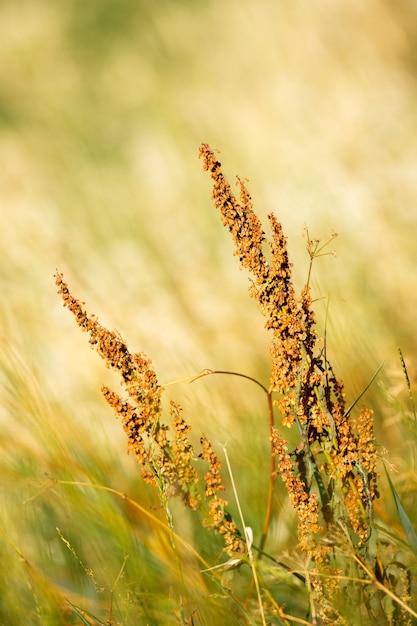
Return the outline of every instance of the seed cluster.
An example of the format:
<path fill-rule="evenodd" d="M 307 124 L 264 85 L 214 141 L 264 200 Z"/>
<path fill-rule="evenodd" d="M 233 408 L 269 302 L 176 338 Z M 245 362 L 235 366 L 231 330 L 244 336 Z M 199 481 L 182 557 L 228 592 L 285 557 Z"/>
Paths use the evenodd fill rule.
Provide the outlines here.
<path fill-rule="evenodd" d="M 168 426 L 161 422 L 161 397 L 163 389 L 159 384 L 151 360 L 141 353 L 130 353 L 125 342 L 113 332 L 101 326 L 94 315 L 89 316 L 83 308 L 83 303 L 72 296 L 61 274 L 57 272 L 55 277 L 57 286 L 66 307 L 74 314 L 77 323 L 81 329 L 89 334 L 89 341 L 106 363 L 107 367 L 115 370 L 120 374 L 129 399 L 124 399 L 114 391 L 105 386 L 101 388 L 105 399 L 115 412 L 116 416 L 121 418 L 123 427 L 128 437 L 128 451 L 134 454 L 140 466 L 144 480 L 156 486 L 162 485 L 169 496 L 180 496 L 185 504 L 193 509 L 199 508 L 201 497 L 196 486 L 198 482 L 198 475 L 193 465 L 194 455 L 193 449 L 187 435 L 191 427 L 183 419 L 181 407 L 177 403 L 171 402 L 170 413 L 175 433 L 173 439 L 168 439 Z"/>
<path fill-rule="evenodd" d="M 58 292 L 62 297 L 65 305 L 73 314 L 80 328 L 89 334 L 89 341 L 110 368 L 116 370 L 121 376 L 128 398 L 124 399 L 118 394 L 106 386 L 102 387 L 103 396 L 121 422 L 128 439 L 128 452 L 135 454 L 145 481 L 163 490 L 166 497 L 180 497 L 185 505 L 195 511 L 201 507 L 203 495 L 199 486 L 199 476 L 194 463 L 200 459 L 209 464 L 209 471 L 204 475 L 205 525 L 223 536 L 226 551 L 231 554 L 243 550 L 244 542 L 239 538 L 237 528 L 225 508 L 228 504 L 227 500 L 218 496 L 218 492 L 224 491 L 221 474 L 221 464 L 211 443 L 205 436 L 201 437 L 202 453 L 197 457 L 188 436 L 191 426 L 185 421 L 181 404 L 170 401 L 170 416 L 174 432 L 172 439 L 168 437 L 169 426 L 161 421 L 162 414 L 161 399 L 163 389 L 158 383 L 151 360 L 141 353 L 130 353 L 125 342 L 113 332 L 100 325 L 96 317 L 86 313 L 81 302 L 72 296 L 62 274 L 57 272 L 55 276 Z"/>
<path fill-rule="evenodd" d="M 301 441 L 291 457 L 284 442 L 275 430 L 271 432 L 272 449 L 276 457 L 277 471 L 284 481 L 298 517 L 300 545 L 312 556 L 312 539 L 321 529 L 319 522 L 319 511 L 324 525 L 330 526 L 341 518 L 364 544 L 369 536 L 373 500 L 377 496 L 376 483 L 377 477 L 372 414 L 368 411 L 362 412 L 357 425 L 345 411 L 343 383 L 336 378 L 323 349 L 319 349 L 309 285 L 303 288 L 299 298 L 295 294 L 292 279 L 292 266 L 288 258 L 287 243 L 280 223 L 273 214 L 268 216 L 272 237 L 269 243 L 269 262 L 266 258 L 263 247 L 267 242 L 258 217 L 254 213 L 251 198 L 244 181 L 238 178 L 237 183 L 240 190 L 240 203 L 235 197 L 222 171 L 221 163 L 208 144 L 203 144 L 200 149 L 204 169 L 210 173 L 213 181 L 212 195 L 223 222 L 231 232 L 242 267 L 252 274 L 250 293 L 256 300 L 266 320 L 266 327 L 272 334 L 270 349 L 272 360 L 271 364 L 270 389 L 284 426 L 296 428 Z M 309 250 L 320 249 L 318 243 L 309 241 Z"/>
<path fill-rule="evenodd" d="M 363 408 L 355 418 L 346 410 L 343 384 L 336 376 L 327 358 L 325 348 L 317 336 L 310 289 L 308 283 L 297 297 L 294 289 L 286 239 L 281 225 L 273 213 L 268 216 L 271 237 L 268 243 L 259 218 L 255 213 L 245 180 L 238 178 L 239 202 L 222 172 L 221 163 L 208 144 L 202 144 L 200 151 L 204 169 L 210 173 L 213 183 L 212 197 L 224 224 L 232 235 L 241 266 L 251 274 L 250 295 L 257 301 L 271 335 L 271 369 L 269 390 L 262 386 L 268 395 L 270 419 L 271 465 L 271 485 L 280 475 L 297 516 L 299 547 L 313 563 L 311 580 L 324 623 L 340 623 L 328 619 L 327 602 L 337 590 L 336 582 L 324 585 L 324 578 L 341 573 L 331 563 L 332 550 L 339 540 L 331 538 L 339 534 L 365 553 L 372 530 L 373 501 L 378 497 L 377 483 L 378 475 L 372 411 Z M 196 455 L 189 438 L 191 426 L 184 420 L 182 406 L 171 400 L 169 412 L 172 431 L 162 420 L 162 390 L 151 361 L 144 353 L 130 353 L 126 343 L 119 335 L 101 326 L 94 315 L 88 315 L 82 303 L 72 296 L 62 274 L 56 272 L 56 284 L 65 306 L 72 312 L 79 327 L 89 335 L 89 341 L 108 366 L 120 374 L 127 398 L 104 386 L 102 390 L 104 397 L 122 423 L 128 439 L 128 451 L 135 455 L 145 481 L 159 488 L 162 502 L 173 496 L 180 497 L 185 505 L 193 510 L 202 509 L 205 515 L 203 525 L 222 535 L 227 553 L 247 555 L 247 547 L 227 509 L 228 503 L 221 495 L 225 490 L 221 474 L 221 463 L 209 438 L 201 437 L 201 453 Z M 298 437 L 296 447 L 291 451 L 288 443 L 274 424 L 274 407 L 279 411 L 282 424 Z M 312 261 L 316 250 L 322 251 L 318 241 L 309 240 L 308 249 Z M 201 480 L 195 466 L 200 460 L 209 465 Z"/>
<path fill-rule="evenodd" d="M 295 418 L 296 391 L 303 355 L 300 351 L 300 342 L 311 343 L 313 336 L 307 337 L 307 331 L 311 326 L 314 319 L 308 306 L 297 301 L 293 288 L 291 266 L 288 257 L 286 241 L 281 225 L 272 213 L 268 217 L 273 236 L 269 248 L 272 261 L 268 263 L 262 245 L 266 240 L 260 221 L 254 212 L 251 198 L 244 181 L 238 178 L 237 183 L 240 189 L 240 204 L 239 204 L 222 172 L 221 164 L 208 144 L 203 144 L 200 149 L 204 170 L 209 171 L 213 180 L 213 188 L 212 195 L 215 206 L 219 209 L 223 223 L 232 234 L 235 244 L 235 254 L 239 257 L 242 267 L 248 270 L 253 276 L 249 294 L 256 299 L 263 314 L 267 318 L 266 327 L 272 330 L 273 336 L 270 349 L 272 358 L 271 379 L 271 389 L 282 396 L 277 402 L 285 424 L 291 426 Z M 303 300 L 308 302 L 308 289 Z"/>
<path fill-rule="evenodd" d="M 322 529 L 319 522 L 319 503 L 315 493 L 308 494 L 305 489 L 305 485 L 297 473 L 296 463 L 292 460 L 288 450 L 288 442 L 281 435 L 278 429 L 274 427 L 272 433 L 271 437 L 274 453 L 276 457 L 279 470 L 277 470 L 286 486 L 290 501 L 296 511 L 298 526 L 298 536 L 300 548 L 312 555 L 316 548 L 314 540 L 314 535 Z M 325 549 L 320 549 L 321 554 L 325 552 Z"/>
<path fill-rule="evenodd" d="M 210 441 L 204 435 L 201 439 L 202 452 L 200 457 L 209 464 L 209 471 L 204 475 L 206 500 L 208 507 L 208 516 L 204 523 L 205 526 L 212 528 L 223 536 L 225 545 L 225 550 L 230 554 L 245 551 L 245 544 L 239 537 L 236 525 L 228 513 L 225 508 L 229 502 L 218 496 L 218 491 L 224 491 L 226 487 L 222 484 L 221 469 L 222 465 Z"/>

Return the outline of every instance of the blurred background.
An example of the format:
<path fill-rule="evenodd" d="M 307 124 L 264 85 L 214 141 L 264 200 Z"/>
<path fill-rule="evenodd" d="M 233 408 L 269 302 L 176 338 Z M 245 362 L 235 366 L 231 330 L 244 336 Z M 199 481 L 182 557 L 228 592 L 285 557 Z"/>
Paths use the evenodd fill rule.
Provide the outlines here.
<path fill-rule="evenodd" d="M 325 242 L 334 230 L 340 235 L 328 248 L 337 254 L 315 260 L 312 283 L 321 334 L 328 300 L 327 350 L 337 373 L 346 383 L 348 403 L 358 395 L 383 361 L 382 379 L 395 397 L 404 385 L 396 347 L 401 345 L 413 383 L 416 370 L 417 249 L 416 245 L 417 149 L 417 8 L 414 2 L 332 0 L 304 2 L 296 0 L 211 0 L 201 1 L 93 0 L 1 0 L 0 5 L 0 246 L 2 399 L 0 408 L 3 475 L 2 497 L 10 511 L 11 491 L 16 499 L 14 516 L 47 475 L 80 478 L 83 472 L 104 470 L 100 479 L 122 490 L 132 482 L 136 463 L 125 455 L 125 436 L 99 393 L 102 382 L 117 384 L 57 297 L 53 274 L 58 267 L 73 292 L 104 325 L 121 333 L 132 351 L 143 351 L 152 359 L 162 385 L 195 375 L 205 368 L 237 370 L 268 383 L 268 338 L 255 303 L 247 298 L 248 279 L 232 255 L 232 243 L 211 203 L 211 182 L 197 157 L 202 141 L 220 150 L 220 159 L 231 183 L 236 175 L 248 178 L 255 209 L 267 226 L 266 214 L 275 211 L 286 232 L 298 291 L 306 280 L 309 262 L 303 229 Z M 263 400 L 256 387 L 238 379 L 211 377 L 190 385 L 181 382 L 168 387 L 170 397 L 182 400 L 197 437 L 203 428 L 210 438 L 230 442 L 232 463 L 256 463 L 264 442 L 252 460 L 243 443 L 267 427 Z M 363 400 L 375 409 L 380 443 L 395 453 L 403 437 L 376 383 Z M 40 528 L 38 516 L 27 513 L 26 530 Z M 249 484 L 240 486 L 246 498 L 256 498 L 259 490 Z"/>

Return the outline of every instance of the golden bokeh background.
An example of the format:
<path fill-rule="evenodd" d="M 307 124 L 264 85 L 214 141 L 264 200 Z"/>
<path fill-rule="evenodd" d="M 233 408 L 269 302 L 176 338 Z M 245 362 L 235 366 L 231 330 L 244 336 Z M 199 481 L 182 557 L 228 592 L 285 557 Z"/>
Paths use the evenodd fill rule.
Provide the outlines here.
<path fill-rule="evenodd" d="M 0 7 L 0 207 L 1 360 L 4 397 L 0 411 L 5 459 L 36 452 L 38 474 L 50 467 L 41 434 L 42 410 L 28 400 L 27 388 L 51 407 L 48 428 L 76 437 L 78 423 L 95 432 L 103 448 L 124 456 L 124 435 L 100 396 L 99 387 L 110 376 L 57 297 L 53 277 L 56 268 L 63 272 L 73 292 L 102 323 L 121 332 L 131 349 L 151 356 L 162 384 L 192 376 L 205 368 L 232 369 L 268 381 L 268 341 L 261 316 L 247 296 L 248 281 L 232 254 L 232 245 L 211 202 L 209 179 L 197 157 L 202 141 L 219 150 L 226 175 L 247 177 L 255 208 L 267 227 L 266 214 L 275 211 L 287 234 L 297 289 L 302 287 L 309 270 L 303 228 L 325 242 L 335 230 L 340 236 L 330 245 L 338 254 L 315 260 L 312 283 L 321 333 L 329 299 L 328 351 L 337 372 L 346 382 L 348 402 L 360 393 L 382 361 L 392 389 L 400 381 L 401 365 L 395 348 L 401 345 L 413 381 L 416 369 L 417 249 L 417 7 L 411 2 L 340 0 L 231 0 L 179 1 L 112 0 L 2 0 Z M 188 418 L 220 438 L 239 436 L 241 412 L 253 411 L 260 398 L 242 382 L 206 379 L 191 386 L 180 383 L 169 388 L 195 415 Z M 378 409 L 380 392 L 375 386 L 365 401 Z M 385 445 L 397 439 L 387 427 Z"/>
<path fill-rule="evenodd" d="M 416 100 L 414 10 L 412 4 L 341 2 L 227 2 L 118 2 L 101 1 L 60 3 L 33 0 L 21 3 L 3 2 L 0 7 L 1 72 L 0 106 L 2 174 L 1 178 L 3 315 L 6 335 L 56 384 L 78 385 L 91 375 L 90 364 L 83 373 L 83 354 L 78 354 L 79 381 L 70 354 L 77 335 L 55 296 L 51 277 L 57 266 L 97 314 L 141 349 L 147 350 L 170 379 L 176 370 L 243 361 L 246 368 L 260 357 L 256 324 L 261 325 L 246 298 L 246 279 L 237 269 L 228 240 L 210 203 L 210 184 L 197 159 L 198 146 L 205 140 L 220 151 L 227 174 L 248 177 L 255 207 L 262 217 L 274 210 L 287 231 L 297 282 L 305 280 L 307 261 L 302 234 L 305 223 L 313 235 L 326 239 L 332 229 L 341 234 L 336 243 L 337 257 L 316 262 L 316 296 L 335 299 L 329 310 L 335 321 L 333 345 L 344 339 L 343 367 L 348 376 L 350 367 L 388 358 L 392 344 L 412 342 L 416 286 L 414 231 L 416 222 Z M 64 352 L 70 372 L 62 373 Z M 246 333 L 255 332 L 252 343 Z"/>

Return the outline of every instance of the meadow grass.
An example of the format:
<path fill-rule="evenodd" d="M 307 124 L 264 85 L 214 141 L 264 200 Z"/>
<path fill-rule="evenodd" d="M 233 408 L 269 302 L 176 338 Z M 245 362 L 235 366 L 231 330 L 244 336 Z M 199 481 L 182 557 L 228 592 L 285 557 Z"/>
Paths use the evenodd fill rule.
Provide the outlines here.
<path fill-rule="evenodd" d="M 417 615 L 413 594 L 417 536 L 375 442 L 373 411 L 361 405 L 362 393 L 347 406 L 343 384 L 329 363 L 327 337 L 318 337 L 309 282 L 316 257 L 328 253 L 328 243 L 306 236 L 310 263 L 308 281 L 298 297 L 295 292 L 286 239 L 276 215 L 268 216 L 272 236 L 268 241 L 253 206 L 245 181 L 237 178 L 239 201 L 225 177 L 216 153 L 203 143 L 199 153 L 213 181 L 213 199 L 224 224 L 231 233 L 241 266 L 250 273 L 250 294 L 257 302 L 271 337 L 269 382 L 261 381 L 240 371 L 206 370 L 189 377 L 196 395 L 200 383 L 210 377 L 223 377 L 228 385 L 241 384 L 258 387 L 261 406 L 255 424 L 250 416 L 228 433 L 229 442 L 209 439 L 204 431 L 194 433 L 193 415 L 185 415 L 183 408 L 160 384 L 150 357 L 130 351 L 120 333 L 106 329 L 73 293 L 58 269 L 55 276 L 60 296 L 108 368 L 117 373 L 124 388 L 122 395 L 105 384 L 101 392 L 127 434 L 128 450 L 136 460 L 142 476 L 100 443 L 99 424 L 88 431 L 61 414 L 62 428 L 49 433 L 44 444 L 50 458 L 48 475 L 25 498 L 36 507 L 27 524 L 40 525 L 50 553 L 40 559 L 35 546 L 18 545 L 4 524 L 2 542 L 20 558 L 3 582 L 5 603 L 9 594 L 6 583 L 12 580 L 22 586 L 22 606 L 14 606 L 16 623 L 26 614 L 34 623 L 103 624 L 164 623 L 333 624 L 412 624 Z M 20 365 L 11 363 L 9 374 L 10 393 L 23 388 L 18 373 L 25 379 L 27 413 L 34 426 L 55 410 L 37 390 L 37 383 Z M 399 513 L 397 527 L 377 517 L 381 470 L 386 474 L 388 489 Z M 294 524 L 284 546 L 279 548 L 273 534 L 274 519 L 291 510 Z M 92 437 L 89 459 L 78 458 L 69 431 L 79 427 L 79 438 Z M 43 442 L 27 440 L 27 454 L 19 456 L 28 476 L 36 470 L 36 448 Z M 234 439 L 245 442 L 241 454 L 259 455 L 257 466 L 239 466 L 239 450 L 231 448 Z M 263 492 L 256 502 L 258 523 L 253 529 L 250 498 L 245 492 Z M 414 438 L 416 415 L 403 410 L 403 417 Z M 261 451 L 250 444 L 254 428 L 263 432 Z M 412 409 L 414 405 L 406 364 L 400 354 Z"/>
<path fill-rule="evenodd" d="M 221 148 L 233 170 L 248 174 L 258 216 L 266 223 L 266 206 L 276 211 L 289 239 L 295 292 L 300 293 L 309 269 L 300 235 L 306 221 L 313 237 L 333 228 L 342 233 L 337 242 L 338 260 L 316 263 L 310 280 L 319 335 L 326 336 L 327 358 L 345 381 L 347 409 L 363 391 L 384 359 L 385 366 L 353 411 L 353 418 L 365 403 L 375 409 L 374 428 L 380 456 L 379 498 L 373 501 L 379 541 L 386 549 L 385 572 L 401 598 L 401 573 L 392 560 L 405 565 L 414 586 L 413 522 L 416 517 L 415 424 L 406 379 L 395 347 L 401 344 L 412 386 L 415 381 L 415 196 L 415 7 L 382 1 L 368 6 L 340 1 L 302 3 L 248 0 L 144 3 L 124 0 L 117 7 L 110 0 L 66 3 L 6 0 L 0 4 L 1 57 L 0 150 L 3 166 L 0 186 L 2 259 L 0 277 L 3 298 L 0 310 L 1 524 L 0 624 L 180 623 L 191 605 L 195 623 L 239 623 L 259 617 L 259 601 L 243 613 L 253 574 L 248 566 L 195 574 L 227 561 L 222 536 L 203 528 L 204 510 L 192 511 L 176 498 L 168 500 L 180 560 L 176 558 L 158 490 L 140 479 L 135 455 L 125 455 L 125 434 L 97 391 L 101 383 L 117 390 L 117 373 L 104 370 L 56 296 L 51 274 L 58 265 L 75 294 L 84 298 L 106 328 L 119 329 L 133 353 L 140 349 L 150 356 L 162 388 L 163 421 L 169 421 L 169 397 L 181 403 L 195 454 L 200 454 L 200 434 L 205 431 L 222 463 L 229 510 L 243 537 L 243 526 L 252 528 L 255 560 L 264 528 L 271 481 L 271 451 L 268 396 L 259 385 L 237 375 L 212 374 L 187 382 L 204 368 L 245 373 L 269 389 L 270 338 L 257 319 L 256 301 L 246 298 L 246 275 L 230 257 L 233 244 L 222 232 L 197 168 L 189 163 L 203 136 Z M 261 592 L 267 618 L 273 600 L 294 618 L 308 615 L 308 563 L 297 550 L 297 516 L 281 479 L 277 476 L 264 556 L 257 565 Z M 245 521 L 242 525 L 223 453 L 225 444 Z M 297 429 L 284 429 L 291 453 L 300 444 Z M 396 604 L 386 595 L 388 622 Z M 202 480 L 205 461 L 194 463 Z M 274 423 L 281 425 L 276 405 Z"/>

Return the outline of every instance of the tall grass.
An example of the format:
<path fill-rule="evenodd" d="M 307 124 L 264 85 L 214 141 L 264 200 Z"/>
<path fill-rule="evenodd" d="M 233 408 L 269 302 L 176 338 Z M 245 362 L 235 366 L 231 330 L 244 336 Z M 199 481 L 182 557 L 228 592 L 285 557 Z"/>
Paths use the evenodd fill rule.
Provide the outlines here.
<path fill-rule="evenodd" d="M 55 608 L 66 602 L 67 613 L 87 623 L 128 623 L 141 620 L 168 624 L 173 610 L 179 623 L 206 623 L 216 614 L 216 623 L 338 624 L 371 623 L 411 624 L 417 615 L 412 596 L 416 536 L 406 510 L 387 472 L 390 491 L 397 507 L 402 531 L 381 525 L 376 514 L 381 468 L 375 439 L 373 410 L 359 406 L 362 394 L 346 407 L 344 387 L 327 357 L 327 338 L 318 337 L 309 282 L 315 258 L 326 253 L 326 245 L 307 236 L 310 265 L 308 280 L 299 297 L 295 292 L 286 239 L 276 215 L 268 215 L 272 237 L 268 243 L 244 180 L 236 179 L 241 199 L 236 198 L 215 154 L 206 143 L 199 149 L 205 169 L 213 179 L 213 199 L 224 224 L 231 233 L 241 266 L 251 274 L 250 295 L 257 301 L 271 336 L 270 350 L 271 368 L 268 384 L 236 371 L 207 370 L 190 378 L 195 390 L 202 377 L 215 375 L 246 380 L 247 385 L 256 384 L 264 397 L 262 430 L 269 449 L 256 472 L 233 474 L 233 459 L 226 452 L 228 444 L 210 440 L 202 430 L 192 442 L 193 415 L 185 416 L 182 406 L 174 399 L 163 405 L 164 392 L 149 356 L 131 352 L 121 334 L 106 329 L 72 293 L 59 270 L 55 280 L 65 305 L 105 363 L 120 376 L 124 391 L 123 395 L 104 385 L 102 395 L 120 420 L 128 440 L 128 450 L 136 458 L 144 483 L 152 489 L 159 504 L 149 506 L 98 480 L 63 480 L 50 476 L 44 490 L 92 490 L 85 503 L 110 494 L 122 505 L 141 515 L 154 540 L 141 540 L 120 556 L 120 568 L 106 584 L 100 582 L 76 532 L 69 537 L 57 526 L 55 535 L 68 559 L 72 560 L 82 581 L 77 602 L 36 574 L 52 595 Z M 297 529 L 284 552 L 278 552 L 269 538 L 273 518 L 277 515 L 274 493 L 279 480 L 286 486 L 286 496 L 294 512 Z M 257 533 L 244 521 L 247 513 L 240 503 L 240 484 L 269 484 L 264 503 L 262 529 Z M 150 590 L 130 597 L 126 588 L 138 585 L 137 572 L 128 566 L 145 550 L 148 561 L 158 557 L 159 583 L 152 603 Z M 122 586 L 129 609 L 123 616 L 122 601 L 114 605 L 117 587 Z M 126 534 L 140 532 L 136 519 Z M 114 529 L 109 528 L 109 554 L 112 549 Z M 96 596 L 106 593 L 108 597 L 101 607 Z M 222 453 L 226 456 L 228 474 L 224 476 Z M 243 423 L 239 427 L 243 441 L 247 437 Z M 413 398 L 406 367 L 402 359 L 410 394 Z M 24 560 L 29 573 L 33 575 L 29 560 Z M 202 528 L 212 532 L 204 539 Z M 244 449 L 250 452 L 250 439 Z"/>
<path fill-rule="evenodd" d="M 366 5 L 336 0 L 306 3 L 247 0 L 143 3 L 135 0 L 58 3 L 43 0 L 0 2 L 0 153 L 3 159 L 0 192 L 1 291 L 0 324 L 0 527 L 1 624 L 83 623 L 82 609 L 113 623 L 173 623 L 178 605 L 178 571 L 157 490 L 140 479 L 134 455 L 124 455 L 125 434 L 97 390 L 102 385 L 118 390 L 117 373 L 105 370 L 57 298 L 50 271 L 58 265 L 75 294 L 84 298 L 106 328 L 120 330 L 133 353 L 141 349 L 150 356 L 161 386 L 164 421 L 169 421 L 169 396 L 179 402 L 193 427 L 188 434 L 196 454 L 200 452 L 199 435 L 204 431 L 222 462 L 225 444 L 245 520 L 242 524 L 225 465 L 222 474 L 232 518 L 240 527 L 252 527 L 255 559 L 265 524 L 272 464 L 267 395 L 259 385 L 237 375 L 205 375 L 189 385 L 186 379 L 205 368 L 243 372 L 269 389 L 270 337 L 257 318 L 256 302 L 246 297 L 246 277 L 230 257 L 233 243 L 224 235 L 198 169 L 189 164 L 202 136 L 221 148 L 233 171 L 249 174 L 257 214 L 266 224 L 266 206 L 278 214 L 292 251 L 294 293 L 299 294 L 308 272 L 301 236 L 305 222 L 321 238 L 331 227 L 340 232 L 336 262 L 315 262 L 310 282 L 319 335 L 326 336 L 327 358 L 346 383 L 346 407 L 360 395 L 383 360 L 386 365 L 352 412 L 366 405 L 375 408 L 374 428 L 379 451 L 402 507 L 398 506 L 384 469 L 379 468 L 379 499 L 372 501 L 376 518 L 398 547 L 405 536 L 403 520 L 416 518 L 415 441 L 408 389 L 395 346 L 402 346 L 411 385 L 415 385 L 415 210 L 415 6 L 386 0 Z M 170 499 L 175 533 L 205 559 L 182 557 L 183 576 L 197 596 L 195 621 L 241 623 L 240 605 L 223 601 L 224 589 L 208 587 L 207 572 L 196 582 L 195 572 L 226 561 L 221 536 L 203 529 L 201 515 Z M 285 563 L 303 569 L 292 549 L 296 540 L 297 518 L 282 481 L 276 478 L 265 553 L 285 556 Z M 305 588 L 299 579 L 280 570 L 264 555 L 260 562 L 264 581 L 290 615 L 306 604 Z M 226 586 L 230 577 L 239 600 L 245 597 L 252 576 L 247 565 L 222 575 Z M 291 452 L 298 444 L 297 431 L 284 429 Z M 400 561 L 414 564 L 405 547 Z M 259 474 L 256 482 L 238 479 Z"/>

